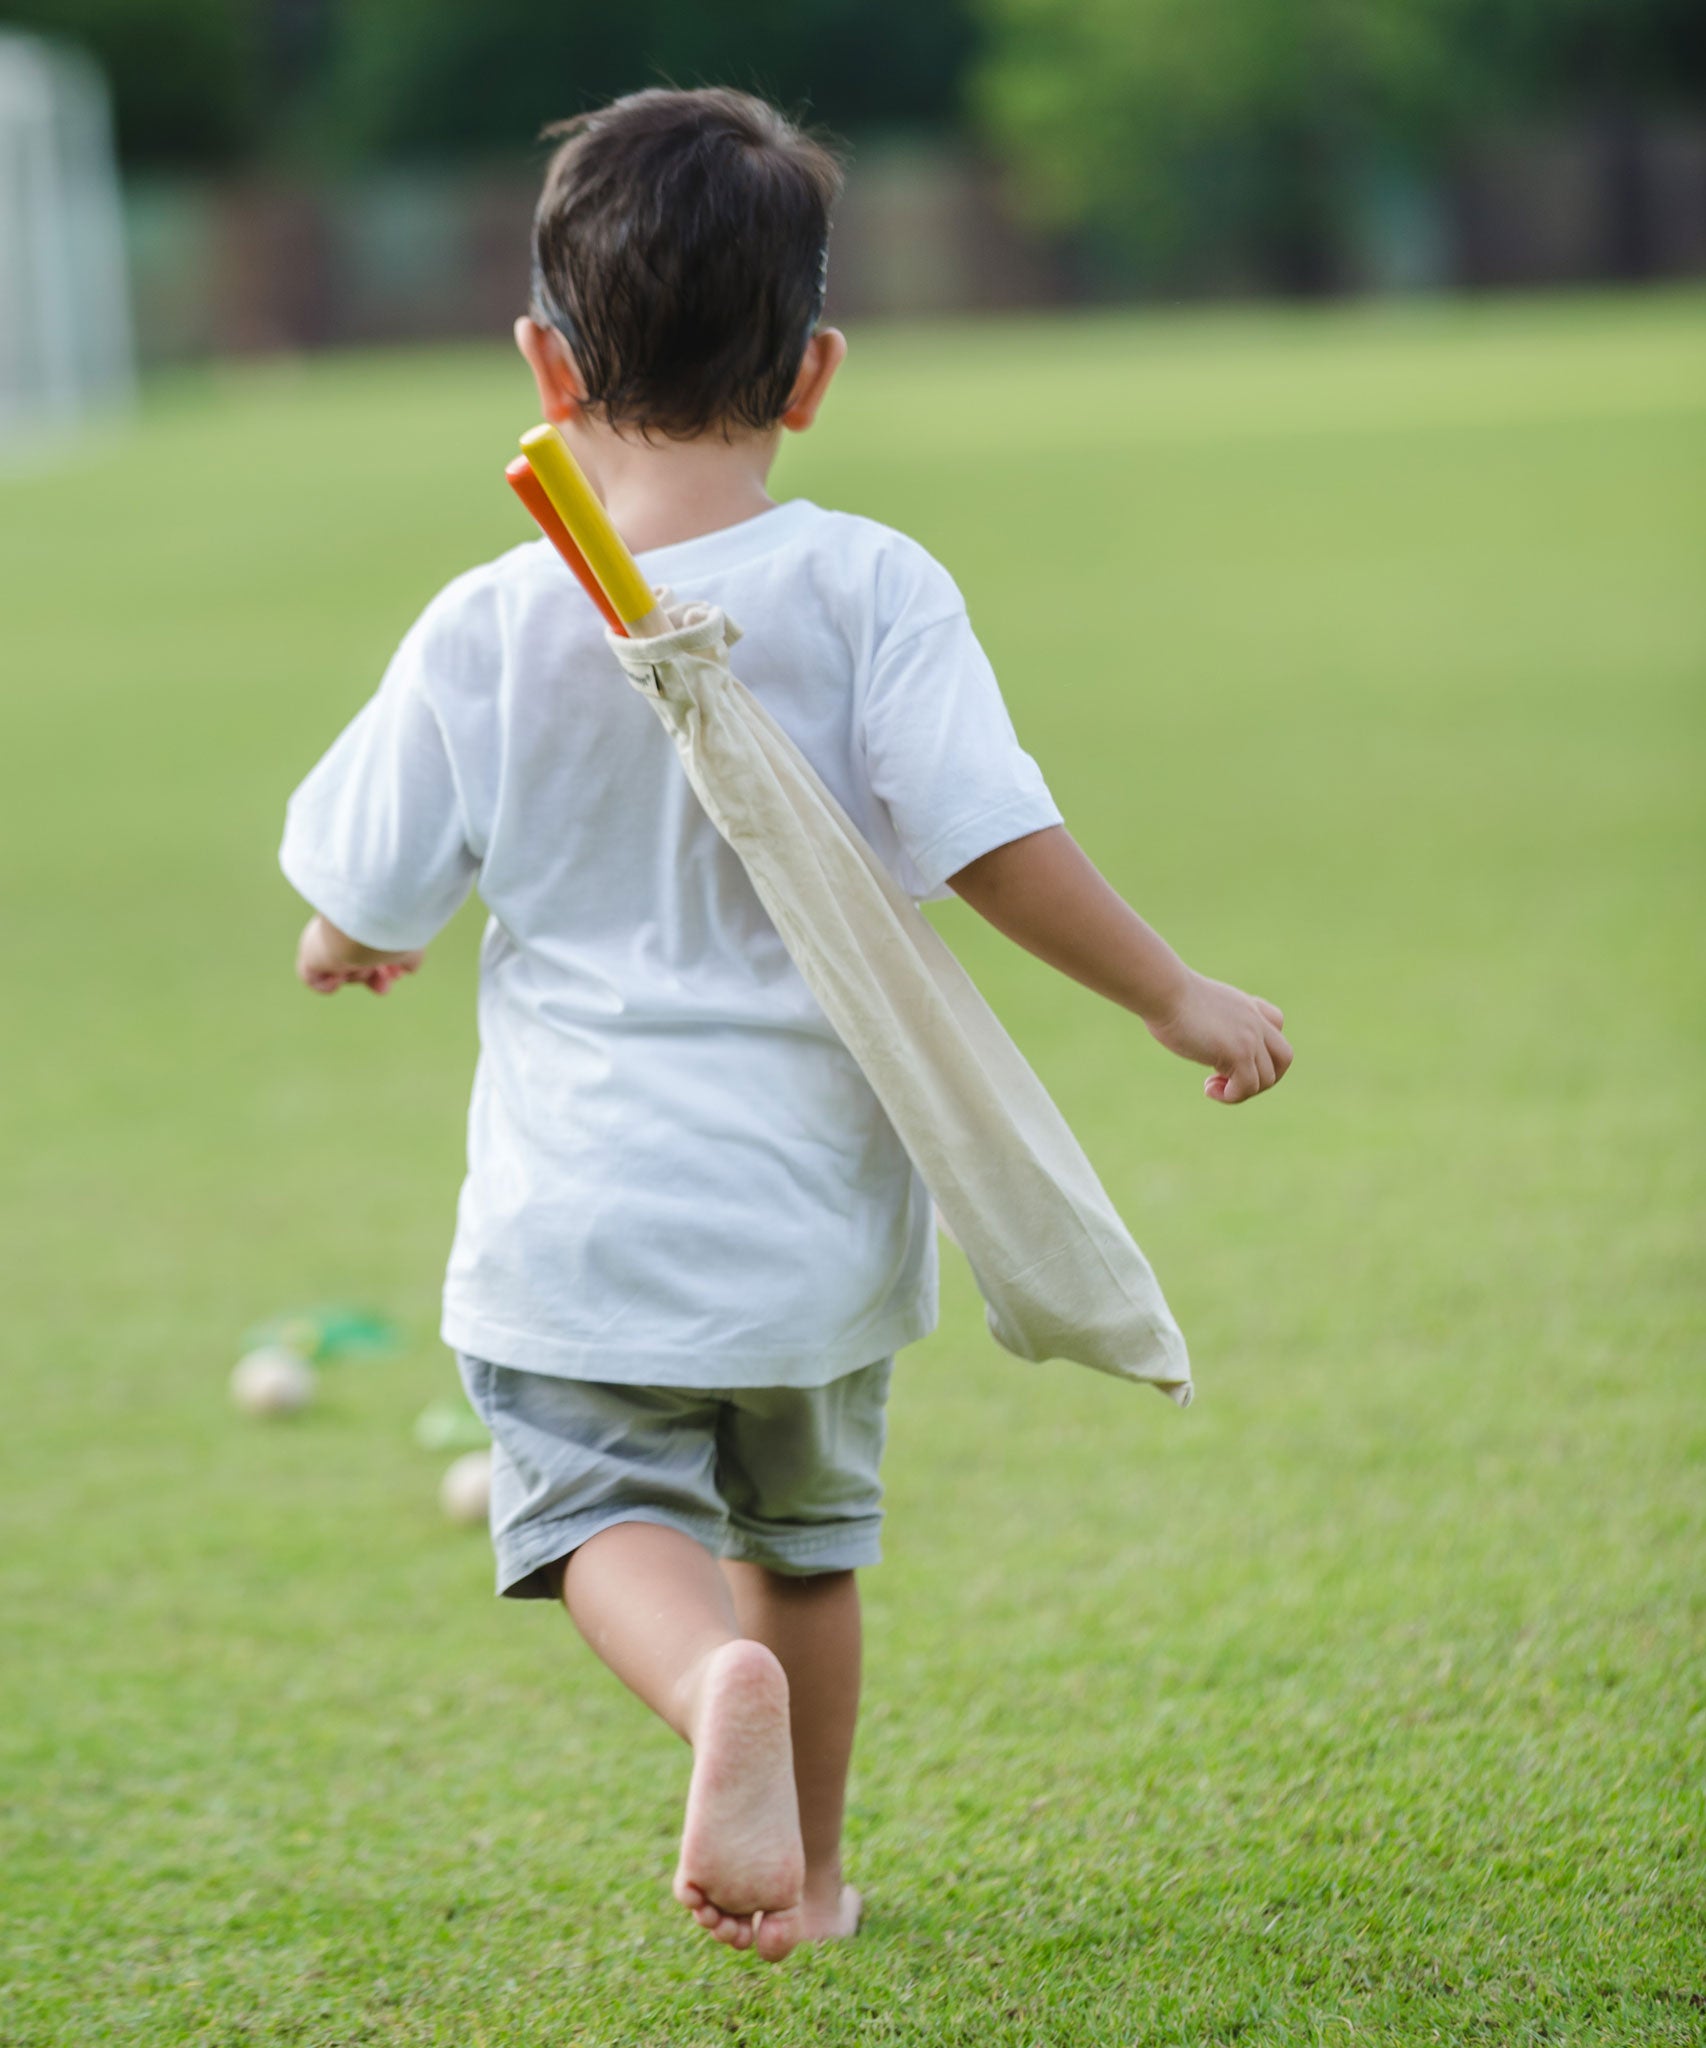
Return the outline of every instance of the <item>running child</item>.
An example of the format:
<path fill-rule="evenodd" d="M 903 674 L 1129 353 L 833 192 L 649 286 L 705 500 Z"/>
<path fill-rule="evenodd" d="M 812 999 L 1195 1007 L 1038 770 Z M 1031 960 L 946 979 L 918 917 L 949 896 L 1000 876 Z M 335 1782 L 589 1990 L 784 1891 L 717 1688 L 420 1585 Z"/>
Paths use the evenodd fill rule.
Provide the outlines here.
<path fill-rule="evenodd" d="M 474 889 L 486 907 L 468 1160 L 444 1295 L 443 1333 L 493 1439 L 492 1532 L 502 1595 L 560 1600 L 591 1647 L 694 1751 L 674 1895 L 717 1939 L 777 1961 L 798 1944 L 854 1934 L 861 1906 L 841 1867 L 842 1812 L 861 1683 L 858 1570 L 878 1559 L 884 1412 L 894 1354 L 935 1326 L 938 1280 L 931 1202 L 867 1084 L 805 987 L 739 864 L 692 797 L 668 734 L 616 667 L 597 614 L 546 542 L 534 540 L 456 579 L 425 608 L 370 700 L 291 799 L 281 863 L 313 910 L 296 964 L 309 988 L 388 990 Z M 729 90 L 641 92 L 563 125 L 534 219 L 532 308 L 515 329 L 545 417 L 559 425 L 653 586 L 717 602 L 741 626 L 740 677 L 795 740 L 890 871 L 918 899 L 957 893 L 1017 943 L 1134 1013 L 1166 1049 L 1211 1069 L 1205 1092 L 1230 1105 L 1276 1085 L 1292 1058 L 1274 1006 L 1195 973 L 1119 898 L 1077 846 L 1010 720 L 955 583 L 921 546 L 885 526 L 766 489 L 782 433 L 810 428 L 843 365 L 845 338 L 821 324 L 835 158 L 764 102 Z"/>

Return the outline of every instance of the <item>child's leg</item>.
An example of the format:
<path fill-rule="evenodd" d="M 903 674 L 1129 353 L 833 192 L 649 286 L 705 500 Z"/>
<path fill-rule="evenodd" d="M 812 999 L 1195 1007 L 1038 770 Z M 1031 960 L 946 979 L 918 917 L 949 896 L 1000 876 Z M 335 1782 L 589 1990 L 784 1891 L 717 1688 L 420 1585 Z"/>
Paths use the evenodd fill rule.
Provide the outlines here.
<path fill-rule="evenodd" d="M 774 1961 L 797 1943 L 848 1935 L 857 1930 L 860 1902 L 857 1893 L 843 1883 L 840 1848 L 846 1788 L 859 1702 L 861 1661 L 861 1618 L 856 1575 L 851 1569 L 808 1576 L 786 1575 L 755 1564 L 729 1561 L 723 1564 L 742 1631 L 774 1652 L 788 1677 L 795 1780 L 805 1857 L 805 1880 L 798 1908 L 790 1912 L 766 1911 L 758 1931 L 759 1951 Z"/>
<path fill-rule="evenodd" d="M 803 1867 L 790 1738 L 788 1682 L 778 1657 L 760 1643 L 744 1639 L 727 1581 L 709 1551 L 678 1530 L 641 1522 L 622 1522 L 596 1533 L 571 1554 L 564 1572 L 563 1602 L 592 1649 L 637 1695 L 692 1745 L 695 1757 L 675 1892 L 708 1930 L 737 1948 L 752 1945 L 757 1912 L 787 1915 L 799 1905 Z"/>
<path fill-rule="evenodd" d="M 712 1555 L 680 1530 L 638 1521 L 619 1523 L 594 1535 L 571 1555 L 564 1570 L 563 1595 L 568 1611 L 590 1646 L 624 1683 L 687 1741 L 693 1740 L 693 1720 L 706 1662 L 714 1651 L 743 1633 L 723 1575 Z"/>
<path fill-rule="evenodd" d="M 849 1935 L 857 1930 L 861 1900 L 841 1879 L 840 1844 L 847 1775 L 859 1703 L 861 1638 L 857 1567 L 879 1560 L 882 1492 L 879 1476 L 892 1360 L 882 1359 L 813 1388 L 748 1388 L 731 1395 L 719 1432 L 718 1483 L 731 1518 L 724 1566 L 744 1631 L 776 1652 L 790 1683 L 796 1780 L 806 1851 L 806 1880 L 797 1911 L 764 1913 L 757 1934 L 758 1951 L 774 1961 L 799 1942 Z"/>

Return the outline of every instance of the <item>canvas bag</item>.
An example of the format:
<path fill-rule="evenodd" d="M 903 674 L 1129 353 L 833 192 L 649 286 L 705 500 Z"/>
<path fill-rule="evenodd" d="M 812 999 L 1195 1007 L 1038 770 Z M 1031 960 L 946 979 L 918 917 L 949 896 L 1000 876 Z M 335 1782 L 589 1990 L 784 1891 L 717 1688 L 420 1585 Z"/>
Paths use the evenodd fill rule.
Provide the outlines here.
<path fill-rule="evenodd" d="M 673 603 L 666 591 L 657 599 L 673 630 L 639 640 L 609 635 L 617 660 L 671 733 L 690 782 L 713 824 L 738 856 L 799 972 L 870 1084 L 974 1272 L 994 1338 L 1024 1360 L 1062 1358 L 1157 1387 L 1182 1407 L 1193 1397 L 1187 1348 L 1150 1267 L 1057 1108 L 953 954 L 879 860 L 798 748 L 729 669 L 728 651 L 740 632 L 714 605 Z"/>

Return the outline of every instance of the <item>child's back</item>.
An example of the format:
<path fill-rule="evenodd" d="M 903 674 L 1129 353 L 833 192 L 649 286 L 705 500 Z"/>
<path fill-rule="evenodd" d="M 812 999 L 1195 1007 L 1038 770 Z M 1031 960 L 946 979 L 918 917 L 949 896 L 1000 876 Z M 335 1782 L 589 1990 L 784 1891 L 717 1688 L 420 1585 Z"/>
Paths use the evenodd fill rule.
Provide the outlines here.
<path fill-rule="evenodd" d="M 473 1097 L 469 1166 L 446 1291 L 444 1337 L 459 1351 L 534 1370 L 654 1385 L 814 1385 L 915 1341 L 935 1323 L 935 1241 L 929 1200 L 869 1088 L 802 981 L 736 858 L 698 806 L 667 735 L 614 662 L 598 615 L 545 542 L 533 542 L 455 581 L 407 637 L 378 694 L 293 799 L 283 858 L 293 882 L 339 926 L 385 946 L 424 944 L 475 880 L 491 916 L 480 961 L 481 1059 Z M 990 848 L 1060 821 L 1037 767 L 1019 746 L 952 579 L 916 544 L 877 524 L 795 500 L 728 528 L 644 554 L 640 564 L 653 585 L 717 601 L 742 628 L 741 678 L 791 735 L 904 886 L 923 896 Z"/>

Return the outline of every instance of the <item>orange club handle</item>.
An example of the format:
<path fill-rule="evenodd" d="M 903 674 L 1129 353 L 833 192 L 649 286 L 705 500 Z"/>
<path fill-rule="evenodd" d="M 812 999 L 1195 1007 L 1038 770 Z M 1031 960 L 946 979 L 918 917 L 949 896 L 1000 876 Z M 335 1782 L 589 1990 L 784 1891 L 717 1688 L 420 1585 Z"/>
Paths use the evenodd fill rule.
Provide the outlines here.
<path fill-rule="evenodd" d="M 628 631 L 525 456 L 518 455 L 505 467 L 505 479 L 543 533 L 564 560 L 613 632 L 628 638 Z"/>

